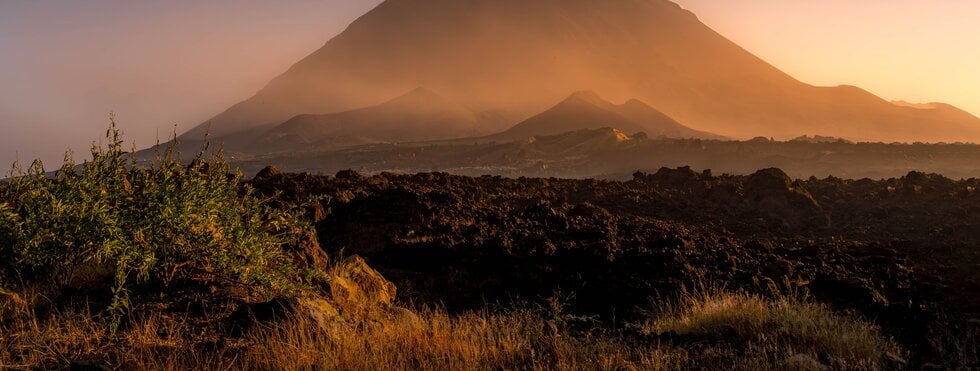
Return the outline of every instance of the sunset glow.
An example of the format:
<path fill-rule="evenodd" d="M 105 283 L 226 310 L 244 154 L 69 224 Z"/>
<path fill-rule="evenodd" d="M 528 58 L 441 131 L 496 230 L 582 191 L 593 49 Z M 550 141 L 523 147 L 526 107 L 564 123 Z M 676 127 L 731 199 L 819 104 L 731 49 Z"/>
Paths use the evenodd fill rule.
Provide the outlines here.
<path fill-rule="evenodd" d="M 976 68 L 980 60 L 980 43 L 976 40 L 980 32 L 980 2 L 950 0 L 932 1 L 900 0 L 887 2 L 834 0 L 814 2 L 795 0 L 753 0 L 731 1 L 701 0 L 678 0 L 681 5 L 697 14 L 703 22 L 748 50 L 798 79 L 817 86 L 856 85 L 889 100 L 904 100 L 916 103 L 945 102 L 980 116 L 980 69 Z"/>
<path fill-rule="evenodd" d="M 980 113 L 980 0 L 0 0 L 0 225 L 0 369 L 481 370 L 485 369 L 820 370 L 980 369 Z"/>
<path fill-rule="evenodd" d="M 22 161 L 36 157 L 57 160 L 65 147 L 84 150 L 104 124 L 107 111 L 117 112 L 127 133 L 141 146 L 152 144 L 158 135 L 165 137 L 176 124 L 178 132 L 190 128 L 263 87 L 269 80 L 318 47 L 376 4 L 376 0 L 298 1 L 276 4 L 258 1 L 176 2 L 134 2 L 99 0 L 81 3 L 66 1 L 11 1 L 0 5 L 0 89 L 1 165 L 13 161 L 16 152 Z M 975 39 L 980 33 L 980 2 L 949 0 L 927 2 L 904 0 L 882 3 L 835 0 L 818 2 L 774 0 L 719 1 L 711 0 L 679 0 L 680 5 L 696 13 L 707 25 L 799 80 L 819 86 L 857 85 L 888 100 L 904 100 L 915 103 L 946 102 L 976 114 L 980 112 L 980 46 Z"/>

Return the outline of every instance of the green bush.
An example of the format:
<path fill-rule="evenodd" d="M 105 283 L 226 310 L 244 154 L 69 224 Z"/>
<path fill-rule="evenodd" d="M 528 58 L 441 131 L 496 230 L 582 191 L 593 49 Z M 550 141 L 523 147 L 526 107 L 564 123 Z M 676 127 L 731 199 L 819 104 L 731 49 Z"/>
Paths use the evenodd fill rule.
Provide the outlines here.
<path fill-rule="evenodd" d="M 17 214 L 13 212 L 10 206 L 6 203 L 0 201 L 0 258 L 4 258 L 0 262 L 0 273 L 4 266 L 10 264 L 8 258 L 12 255 L 10 251 L 15 241 L 14 237 L 20 233 L 17 230 L 19 226 Z"/>
<path fill-rule="evenodd" d="M 128 291 L 134 283 L 156 280 L 165 284 L 179 278 L 205 277 L 250 289 L 253 294 L 269 297 L 296 289 L 301 277 L 287 251 L 309 228 L 297 210 L 273 207 L 244 183 L 240 173 L 230 174 L 229 167 L 220 154 L 204 160 L 204 150 L 188 165 L 182 164 L 172 146 L 149 167 L 138 167 L 134 158 L 124 150 L 120 135 L 113 121 L 106 147 L 93 146 L 92 160 L 77 166 L 67 154 L 64 163 L 49 179 L 40 162 L 35 162 L 26 172 L 15 169 L 10 180 L 0 191 L 0 259 L 33 277 L 45 277 L 57 288 L 102 277 L 113 282 L 113 311 L 118 319 L 128 304 Z"/>

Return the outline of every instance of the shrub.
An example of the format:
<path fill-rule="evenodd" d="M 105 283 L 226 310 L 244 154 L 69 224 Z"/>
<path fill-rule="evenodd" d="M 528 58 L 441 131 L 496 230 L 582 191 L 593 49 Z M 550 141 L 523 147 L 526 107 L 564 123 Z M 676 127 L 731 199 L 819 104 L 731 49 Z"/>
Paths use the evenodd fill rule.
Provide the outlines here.
<path fill-rule="evenodd" d="M 154 280 L 166 283 L 178 278 L 203 277 L 247 288 L 255 295 L 269 297 L 295 289 L 302 280 L 284 248 L 295 243 L 309 228 L 295 209 L 273 207 L 242 182 L 241 173 L 230 174 L 229 167 L 220 154 L 205 159 L 202 150 L 188 166 L 181 163 L 172 146 L 148 167 L 138 168 L 134 157 L 123 150 L 120 134 L 114 121 L 107 134 L 108 146 L 92 146 L 92 160 L 77 166 L 67 154 L 63 165 L 50 179 L 38 160 L 25 172 L 15 169 L 9 182 L 0 193 L 0 243 L 7 247 L 0 251 L 0 257 L 36 278 L 48 277 L 54 287 L 79 286 L 103 279 L 112 281 L 113 301 L 111 307 L 117 321 L 128 304 L 128 292 L 133 283 Z"/>
<path fill-rule="evenodd" d="M 18 216 L 7 203 L 0 202 L 0 257 L 8 257 L 11 255 L 10 250 L 15 241 L 15 236 L 19 235 L 18 228 L 19 230 Z M 4 264 L 8 264 L 11 262 L 4 260 L 6 261 L 0 261 L 0 268 L 2 268 Z"/>
<path fill-rule="evenodd" d="M 802 363 L 830 363 L 834 368 L 853 369 L 876 369 L 886 362 L 901 362 L 901 350 L 891 341 L 883 337 L 876 326 L 848 315 L 838 315 L 824 305 L 808 301 L 805 295 L 793 292 L 781 294 L 771 301 L 755 295 L 708 288 L 702 288 L 695 292 L 685 291 L 677 303 L 661 305 L 657 312 L 644 326 L 645 331 L 657 334 L 671 333 L 690 336 L 727 337 L 733 346 L 727 352 L 723 346 L 716 347 L 715 358 L 732 360 L 734 354 L 740 354 L 737 368 L 750 369 L 779 368 L 797 368 Z M 704 354 L 699 362 L 712 364 L 711 354 Z"/>

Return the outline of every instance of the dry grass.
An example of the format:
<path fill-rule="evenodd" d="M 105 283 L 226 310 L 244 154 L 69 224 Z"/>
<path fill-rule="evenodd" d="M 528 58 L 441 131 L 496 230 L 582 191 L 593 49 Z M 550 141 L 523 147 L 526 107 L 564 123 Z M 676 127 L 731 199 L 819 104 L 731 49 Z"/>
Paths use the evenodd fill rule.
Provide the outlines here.
<path fill-rule="evenodd" d="M 635 347 L 606 336 L 576 336 L 553 328 L 530 312 L 518 312 L 502 315 L 475 313 L 452 316 L 442 311 L 426 311 L 413 319 L 355 322 L 340 322 L 323 329 L 313 319 L 302 316 L 256 328 L 246 334 L 244 338 L 220 348 L 213 348 L 197 339 L 190 326 L 177 320 L 156 316 L 136 321 L 133 325 L 113 336 L 104 322 L 84 313 L 63 313 L 44 319 L 32 318 L 4 328 L 0 338 L 0 368 L 60 368 L 71 365 L 102 365 L 113 368 L 138 369 L 351 369 L 359 370 L 398 369 L 444 370 L 453 369 L 676 369 L 684 354 L 667 349 Z"/>
<path fill-rule="evenodd" d="M 715 289 L 701 289 L 695 292 L 685 291 L 677 302 L 662 305 L 643 327 L 646 332 L 661 334 L 668 333 L 708 337 L 727 337 L 731 346 L 718 346 L 703 355 L 702 362 L 728 364 L 733 368 L 744 369 L 797 368 L 811 369 L 824 365 L 842 369 L 876 369 L 886 364 L 901 364 L 902 352 L 894 342 L 882 336 L 877 327 L 850 315 L 838 315 L 825 306 L 806 300 L 805 296 L 792 292 L 767 300 L 755 295 L 728 292 Z"/>
<path fill-rule="evenodd" d="M 321 329 L 300 318 L 251 333 L 249 338 L 266 346 L 250 349 L 247 359 L 259 361 L 257 367 L 296 369 L 314 368 L 375 370 L 380 369 L 418 369 L 427 370 L 472 369 L 668 369 L 679 364 L 681 354 L 668 352 L 657 348 L 647 349 L 630 345 L 608 336 L 574 334 L 554 327 L 530 311 L 519 311 L 501 315 L 474 313 L 452 316 L 437 310 L 424 310 L 416 317 L 387 322 L 344 324 L 328 330 Z"/>
<path fill-rule="evenodd" d="M 70 366 L 95 366 L 136 370 L 159 369 L 213 368 L 217 366 L 228 366 L 233 365 L 235 347 L 206 351 L 201 347 L 200 340 L 186 322 L 156 315 L 135 321 L 131 327 L 112 336 L 107 320 L 84 312 L 51 313 L 48 317 L 24 317 L 0 328 L 0 369 L 58 369 Z"/>
<path fill-rule="evenodd" d="M 136 317 L 128 327 L 112 335 L 104 320 L 83 311 L 50 314 L 42 317 L 26 309 L 8 318 L 0 327 L 0 368 L 54 368 L 74 364 L 94 364 L 126 369 L 401 369 L 439 370 L 452 369 L 679 369 L 702 368 L 744 369 L 817 369 L 825 366 L 850 369 L 880 369 L 886 353 L 902 354 L 893 343 L 881 337 L 873 326 L 852 317 L 836 315 L 823 306 L 787 297 L 768 301 L 749 295 L 709 290 L 698 293 L 687 293 L 678 302 L 665 306 L 641 326 L 649 334 L 687 334 L 691 339 L 676 343 L 662 342 L 655 336 L 642 340 L 606 330 L 574 331 L 544 311 L 518 310 L 500 314 L 477 312 L 452 315 L 442 310 L 424 309 L 413 311 L 396 308 L 384 316 L 359 319 L 341 319 L 325 324 L 310 316 L 297 315 L 283 321 L 260 324 L 237 338 L 229 336 L 203 336 L 200 328 L 189 325 L 185 319 L 157 314 Z M 719 341 L 709 334 L 720 326 L 733 329 L 732 338 Z"/>

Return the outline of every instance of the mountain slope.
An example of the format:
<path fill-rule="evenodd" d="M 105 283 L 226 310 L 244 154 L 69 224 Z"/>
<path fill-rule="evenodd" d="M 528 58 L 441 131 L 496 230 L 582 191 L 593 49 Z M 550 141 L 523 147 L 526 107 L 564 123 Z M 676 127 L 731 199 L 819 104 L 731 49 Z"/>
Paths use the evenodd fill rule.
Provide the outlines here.
<path fill-rule="evenodd" d="M 418 88 L 406 94 L 376 106 L 326 115 L 299 115 L 264 133 L 255 144 L 263 150 L 319 149 L 368 143 L 414 141 L 460 138 L 484 134 L 479 128 L 481 123 L 489 121 L 487 117 L 450 102 L 432 91 L 422 88 Z"/>
<path fill-rule="evenodd" d="M 661 112 L 698 130 L 744 138 L 760 135 L 790 138 L 809 133 L 863 140 L 904 141 L 980 141 L 980 120 L 971 115 L 950 115 L 940 111 L 896 106 L 856 87 L 816 87 L 797 81 L 703 25 L 695 15 L 666 0 L 387 0 L 352 24 L 349 28 L 273 81 L 253 97 L 234 106 L 210 121 L 212 134 L 220 136 L 286 120 L 299 114 L 338 112 L 374 104 L 418 86 L 426 86 L 474 110 L 504 112 L 507 117 L 525 117 L 543 111 L 570 91 L 590 89 L 615 100 L 634 98 L 656 103 Z M 201 137 L 205 126 L 190 131 L 185 137 Z M 503 131 L 507 125 L 487 125 L 485 131 Z"/>
<path fill-rule="evenodd" d="M 533 136 L 562 134 L 567 132 L 606 127 L 615 128 L 631 134 L 643 132 L 652 137 L 721 139 L 720 136 L 698 131 L 688 128 L 653 108 L 640 101 L 632 99 L 621 105 L 616 105 L 601 98 L 597 93 L 590 91 L 582 91 L 573 94 L 554 107 L 518 124 L 505 132 L 492 136 L 493 139 L 521 139 Z"/>

